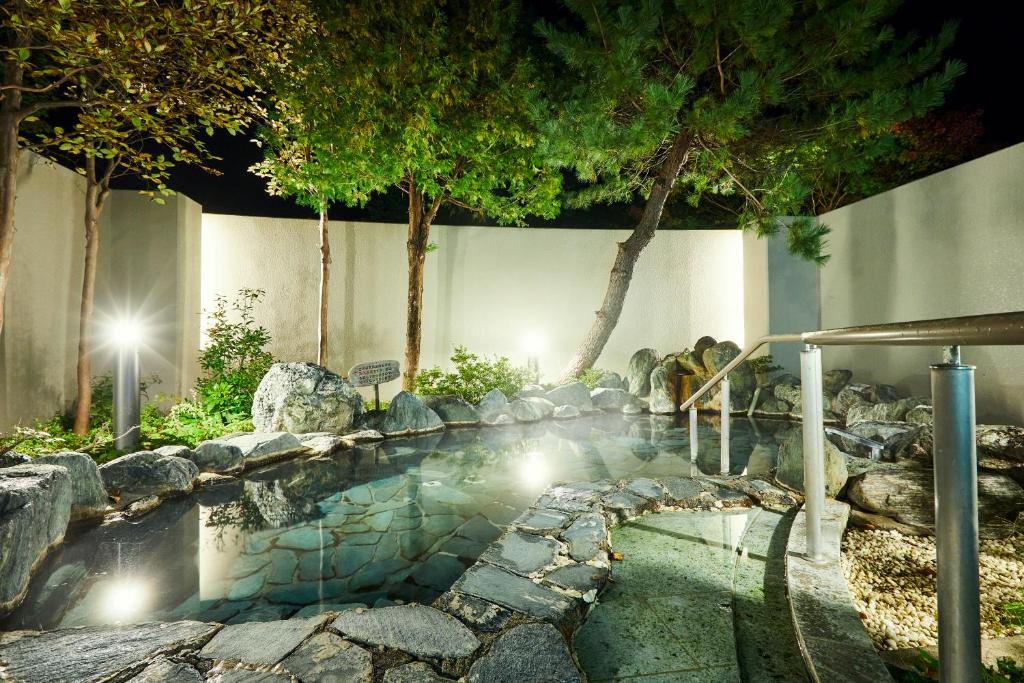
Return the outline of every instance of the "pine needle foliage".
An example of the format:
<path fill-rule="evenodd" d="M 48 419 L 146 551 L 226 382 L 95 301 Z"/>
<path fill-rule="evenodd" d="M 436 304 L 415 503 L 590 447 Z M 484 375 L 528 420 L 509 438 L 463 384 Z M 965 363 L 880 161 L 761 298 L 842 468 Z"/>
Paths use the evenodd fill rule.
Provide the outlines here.
<path fill-rule="evenodd" d="M 942 57 L 954 39 L 955 24 L 946 24 L 935 36 L 899 35 L 889 23 L 900 2 L 892 0 L 564 0 L 572 16 L 564 22 L 539 22 L 537 29 L 554 58 L 561 79 L 550 90 L 563 96 L 547 131 L 551 157 L 574 172 L 584 187 L 567 200 L 574 207 L 646 197 L 671 146 L 681 140 L 689 147 L 673 196 L 696 207 L 705 201 L 735 213 L 737 226 L 767 237 L 783 229 L 778 217 L 805 214 L 816 182 L 828 167 L 859 162 L 868 140 L 884 146 L 890 127 L 938 107 L 965 65 Z M 828 228 L 805 218 L 788 223 L 788 244 L 794 254 L 824 264 Z"/>

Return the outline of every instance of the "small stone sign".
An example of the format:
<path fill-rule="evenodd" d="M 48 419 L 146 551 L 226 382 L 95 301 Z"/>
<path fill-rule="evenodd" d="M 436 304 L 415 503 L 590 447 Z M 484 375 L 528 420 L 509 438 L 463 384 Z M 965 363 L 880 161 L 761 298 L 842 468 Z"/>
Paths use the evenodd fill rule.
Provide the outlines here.
<path fill-rule="evenodd" d="M 392 360 L 385 360 L 358 364 L 349 369 L 348 379 L 351 384 L 356 387 L 382 384 L 397 379 L 400 375 L 400 367 L 398 361 Z"/>

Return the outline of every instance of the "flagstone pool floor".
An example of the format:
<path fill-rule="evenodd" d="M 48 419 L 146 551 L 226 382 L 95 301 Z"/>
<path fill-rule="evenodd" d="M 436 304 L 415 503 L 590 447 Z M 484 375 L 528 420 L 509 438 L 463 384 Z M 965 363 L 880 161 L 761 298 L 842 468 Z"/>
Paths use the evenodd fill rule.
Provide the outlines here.
<path fill-rule="evenodd" d="M 793 516 L 757 507 L 735 512 L 674 512 L 651 514 L 612 530 L 612 545 L 624 558 L 613 565 L 613 581 L 576 635 L 574 644 L 580 663 L 590 681 L 634 681 L 638 683 L 679 683 L 743 681 L 807 681 L 807 674 L 797 644 L 785 592 L 785 546 Z"/>

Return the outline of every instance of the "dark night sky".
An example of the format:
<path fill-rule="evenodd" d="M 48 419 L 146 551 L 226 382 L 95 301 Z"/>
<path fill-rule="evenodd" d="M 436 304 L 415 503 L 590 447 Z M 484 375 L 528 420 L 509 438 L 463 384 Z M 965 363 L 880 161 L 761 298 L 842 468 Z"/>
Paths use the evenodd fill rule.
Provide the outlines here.
<path fill-rule="evenodd" d="M 1011 3 L 977 1 L 969 2 L 946 0 L 908 0 L 897 15 L 896 23 L 899 30 L 915 30 L 926 35 L 934 33 L 945 20 L 960 20 L 957 41 L 949 56 L 964 60 L 968 69 L 947 100 L 947 108 L 980 108 L 984 110 L 985 138 L 975 157 L 1023 141 L 1024 129 L 1015 101 L 1018 77 L 1024 64 L 1019 44 L 1019 22 L 1011 16 Z M 223 160 L 212 164 L 224 174 L 215 178 L 193 168 L 176 168 L 170 186 L 199 202 L 206 212 L 289 217 L 311 217 L 309 210 L 266 194 L 263 181 L 247 172 L 247 168 L 261 158 L 262 151 L 249 142 L 250 135 L 231 136 L 218 132 L 210 146 Z M 373 201 L 364 209 L 352 209 L 339 205 L 332 208 L 331 218 L 405 222 L 403 197 L 397 193 Z M 625 207 L 600 207 L 587 212 L 565 213 L 551 224 L 569 227 L 622 227 L 629 224 Z M 440 222 L 474 222 L 471 216 L 448 215 L 440 217 Z M 541 7 L 536 0 L 526 6 Z"/>

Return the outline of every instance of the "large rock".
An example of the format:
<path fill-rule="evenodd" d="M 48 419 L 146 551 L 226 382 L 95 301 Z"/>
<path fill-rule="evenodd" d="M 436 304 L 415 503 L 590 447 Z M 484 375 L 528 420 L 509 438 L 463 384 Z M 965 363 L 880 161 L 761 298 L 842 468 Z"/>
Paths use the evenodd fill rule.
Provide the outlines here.
<path fill-rule="evenodd" d="M 275 432 L 284 431 L 294 433 L 327 432 L 342 434 L 350 431 L 357 418 L 363 413 L 363 398 L 346 380 L 322 367 L 308 362 L 275 363 L 263 378 L 254 396 L 253 409 L 253 423 L 256 430 L 262 432 Z"/>
<path fill-rule="evenodd" d="M 847 494 L 850 501 L 866 511 L 887 516 L 903 523 L 933 530 L 935 505 L 933 470 L 921 468 L 888 467 L 871 469 L 851 479 Z M 1024 489 L 1010 477 L 997 473 L 981 472 L 978 476 L 978 503 L 980 532 L 983 537 L 999 537 L 1007 534 L 1018 512 L 1024 508 Z"/>
<path fill-rule="evenodd" d="M 792 412 L 799 412 L 799 409 L 802 405 L 802 389 L 800 385 L 793 385 L 781 383 L 774 385 L 772 390 L 776 399 L 785 403 L 792 407 Z"/>
<path fill-rule="evenodd" d="M 474 407 L 458 395 L 438 395 L 436 396 L 425 396 L 421 397 L 424 404 L 436 413 L 447 426 L 474 426 L 480 423 L 480 415 Z"/>
<path fill-rule="evenodd" d="M 305 450 L 298 437 L 288 432 L 256 432 L 258 433 L 243 434 L 224 438 L 228 443 L 239 447 L 246 468 L 250 468 L 292 456 Z"/>
<path fill-rule="evenodd" d="M 718 343 L 714 337 L 708 336 L 700 337 L 694 345 L 693 352 L 701 361 L 703 363 L 704 352 Z"/>
<path fill-rule="evenodd" d="M 856 383 L 849 383 L 833 398 L 831 407 L 833 412 L 840 416 L 845 418 L 848 412 L 854 405 L 870 403 L 871 388 L 869 385 Z"/>
<path fill-rule="evenodd" d="M 755 374 L 748 362 L 744 361 L 735 367 L 728 375 L 730 383 L 730 409 L 736 411 L 746 410 L 752 398 L 754 390 L 757 386 Z M 741 350 L 734 342 L 725 341 L 717 343 L 703 351 L 703 362 L 709 374 L 713 375 L 720 371 L 740 354 Z"/>
<path fill-rule="evenodd" d="M 469 671 L 468 683 L 520 683 L 528 681 L 532 683 L 582 683 L 583 677 L 579 672 L 560 633 L 552 625 L 535 623 L 517 626 L 500 636 L 491 647 L 487 655 L 476 661 Z"/>
<path fill-rule="evenodd" d="M 626 379 L 628 391 L 635 396 L 642 397 L 648 396 L 650 391 L 650 373 L 659 362 L 659 356 L 656 350 L 649 348 L 644 348 L 635 352 L 629 361 Z"/>
<path fill-rule="evenodd" d="M 786 433 L 779 447 L 776 481 L 794 491 L 803 492 L 804 482 L 803 437 L 802 429 L 791 429 Z M 836 497 L 846 484 L 849 475 L 846 455 L 827 439 L 825 439 L 825 471 L 826 493 L 830 497 Z"/>
<path fill-rule="evenodd" d="M 582 412 L 589 412 L 594 410 L 593 404 L 589 390 L 584 383 L 578 381 L 556 387 L 547 393 L 546 398 L 556 406 L 569 405 L 573 405 Z"/>
<path fill-rule="evenodd" d="M 79 683 L 87 681 L 124 681 L 134 672 L 143 669 L 148 661 L 159 653 L 170 653 L 202 646 L 218 629 L 220 625 L 189 621 L 169 623 L 150 623 L 115 626 L 97 626 L 45 632 L 15 632 L 0 635 L 0 660 L 5 680 L 54 683 Z"/>
<path fill-rule="evenodd" d="M 149 496 L 158 496 L 162 497 L 190 492 L 199 473 L 198 467 L 191 461 L 175 456 L 166 456 L 150 451 L 141 451 L 120 457 L 101 466 L 99 470 L 106 488 L 111 495 L 119 499 L 119 503 L 123 506 Z"/>
<path fill-rule="evenodd" d="M 628 385 L 619 374 L 611 371 L 605 371 L 599 378 L 595 384 L 595 388 L 600 388 L 624 390 L 628 390 Z"/>
<path fill-rule="evenodd" d="M 850 426 L 860 422 L 870 421 L 885 422 L 901 422 L 905 421 L 909 411 L 919 406 L 924 406 L 930 404 L 930 399 L 923 397 L 912 397 L 893 401 L 889 401 L 871 404 L 859 403 L 852 405 L 846 415 L 846 424 Z"/>
<path fill-rule="evenodd" d="M 466 657 L 476 651 L 480 643 L 469 629 L 453 617 L 429 606 L 411 605 L 377 608 L 364 611 L 351 610 L 341 613 L 332 624 L 332 628 L 352 639 L 373 646 L 382 646 L 397 649 L 417 657 L 443 658 Z"/>
<path fill-rule="evenodd" d="M 191 459 L 202 472 L 227 473 L 232 473 L 240 471 L 244 468 L 244 460 L 241 449 L 238 445 L 222 439 L 203 441 L 192 451 Z"/>
<path fill-rule="evenodd" d="M 32 460 L 29 456 L 13 451 L 0 451 L 0 468 L 10 467 L 31 462 Z"/>
<path fill-rule="evenodd" d="M 833 369 L 823 373 L 822 378 L 823 391 L 828 394 L 836 395 L 849 383 L 852 378 L 852 372 L 847 369 Z"/>
<path fill-rule="evenodd" d="M 74 492 L 67 468 L 60 466 L 31 463 L 0 469 L 0 615 L 9 610 L 22 600 L 27 589 L 31 573 L 51 548 L 62 541 L 70 518 Z M 0 662 L 9 664 L 4 655 L 4 650 L 0 647 Z"/>
<path fill-rule="evenodd" d="M 980 454 L 991 456 L 1024 464 L 1024 427 L 1008 425 L 976 425 L 976 441 Z"/>
<path fill-rule="evenodd" d="M 671 385 L 669 372 L 664 365 L 659 365 L 653 369 L 650 375 L 649 409 L 652 414 L 673 414 L 678 410 L 674 399 Z"/>
<path fill-rule="evenodd" d="M 75 520 L 104 515 L 109 506 L 109 499 L 97 465 L 90 456 L 77 452 L 62 452 L 36 457 L 35 463 L 61 466 L 67 469 L 72 490 L 71 519 Z"/>
<path fill-rule="evenodd" d="M 536 422 L 542 420 L 544 415 L 540 407 L 523 399 L 516 399 L 509 403 L 509 409 L 514 418 L 520 422 Z"/>
<path fill-rule="evenodd" d="M 632 400 L 632 395 L 626 390 L 619 388 L 598 387 L 591 391 L 591 400 L 595 408 L 605 410 L 620 410 Z"/>
<path fill-rule="evenodd" d="M 483 421 L 492 421 L 500 415 L 510 415 L 508 405 L 507 397 L 498 389 L 492 389 L 484 395 L 477 405 L 476 408 Z"/>
<path fill-rule="evenodd" d="M 421 434 L 437 431 L 444 428 L 444 424 L 441 418 L 415 395 L 406 391 L 401 391 L 391 400 L 380 429 L 381 433 L 388 437 Z"/>

